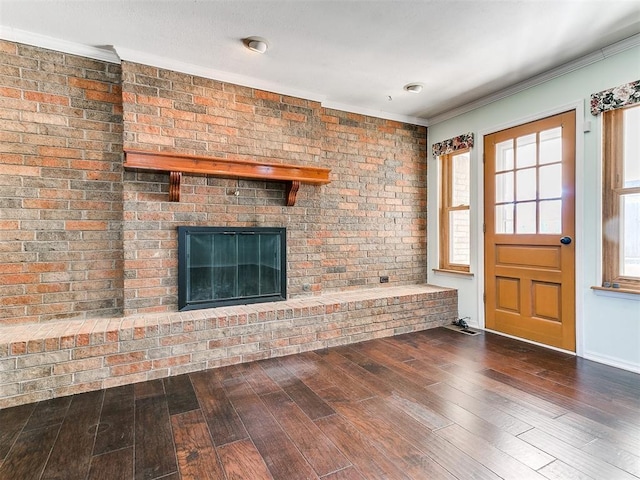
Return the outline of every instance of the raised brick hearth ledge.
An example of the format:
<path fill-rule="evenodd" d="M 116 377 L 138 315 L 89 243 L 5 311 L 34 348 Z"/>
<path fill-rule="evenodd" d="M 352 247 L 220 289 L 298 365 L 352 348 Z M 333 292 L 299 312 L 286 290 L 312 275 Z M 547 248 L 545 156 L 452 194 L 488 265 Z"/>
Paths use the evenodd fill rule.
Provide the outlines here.
<path fill-rule="evenodd" d="M 280 356 L 427 329 L 449 323 L 457 317 L 457 290 L 428 285 L 404 286 L 356 290 L 277 302 L 172 313 L 139 315 L 131 317 L 67 321 L 0 327 L 0 409 L 41 400 L 227 365 Z"/>

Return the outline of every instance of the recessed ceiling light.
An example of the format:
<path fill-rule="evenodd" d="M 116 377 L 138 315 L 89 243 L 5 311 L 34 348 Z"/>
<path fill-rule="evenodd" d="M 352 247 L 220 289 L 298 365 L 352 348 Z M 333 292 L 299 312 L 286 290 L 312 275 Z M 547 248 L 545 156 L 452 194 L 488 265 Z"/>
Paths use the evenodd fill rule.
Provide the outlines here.
<path fill-rule="evenodd" d="M 249 37 L 244 39 L 243 40 L 243 45 L 250 50 L 261 54 L 266 52 L 269 46 L 267 41 L 261 37 Z"/>
<path fill-rule="evenodd" d="M 419 83 L 411 83 L 404 86 L 404 90 L 405 90 L 412 93 L 419 93 L 423 90 L 423 85 Z"/>

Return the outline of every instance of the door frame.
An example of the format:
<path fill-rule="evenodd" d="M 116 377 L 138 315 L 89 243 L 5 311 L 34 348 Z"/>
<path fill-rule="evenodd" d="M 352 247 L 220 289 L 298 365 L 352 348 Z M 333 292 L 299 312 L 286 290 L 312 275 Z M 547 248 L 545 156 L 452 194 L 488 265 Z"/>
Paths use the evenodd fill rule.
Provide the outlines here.
<path fill-rule="evenodd" d="M 576 111 L 575 179 L 575 319 L 576 351 L 572 352 L 526 340 L 520 340 L 582 357 L 584 350 L 583 325 L 584 293 L 584 271 L 583 267 L 584 255 L 584 230 L 583 226 L 584 212 L 584 133 L 591 131 L 591 123 L 584 120 L 584 101 L 580 99 L 549 110 L 539 112 L 507 122 L 495 125 L 478 131 L 478 137 L 474 143 L 478 153 L 477 158 L 480 163 L 484 157 L 484 136 L 503 130 L 539 120 L 571 110 Z M 480 233 L 477 240 L 477 253 L 479 257 L 477 277 L 477 299 L 478 321 L 480 328 L 485 329 L 485 305 L 484 301 L 485 289 L 485 263 L 484 250 L 485 246 L 484 233 Z M 476 191 L 476 232 L 483 232 L 484 218 L 484 165 L 479 163 L 478 168 Z M 510 336 L 500 332 L 493 332 L 505 336 Z"/>

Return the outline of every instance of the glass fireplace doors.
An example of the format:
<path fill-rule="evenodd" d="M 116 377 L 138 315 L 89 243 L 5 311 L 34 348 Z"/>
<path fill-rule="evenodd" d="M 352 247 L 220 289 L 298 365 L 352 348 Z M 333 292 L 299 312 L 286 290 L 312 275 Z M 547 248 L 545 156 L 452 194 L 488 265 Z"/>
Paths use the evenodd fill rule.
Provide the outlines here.
<path fill-rule="evenodd" d="M 235 228 L 213 227 L 178 227 L 179 268 L 178 277 L 179 310 L 188 310 L 227 305 L 237 305 L 260 302 L 286 300 L 286 230 L 282 228 Z"/>

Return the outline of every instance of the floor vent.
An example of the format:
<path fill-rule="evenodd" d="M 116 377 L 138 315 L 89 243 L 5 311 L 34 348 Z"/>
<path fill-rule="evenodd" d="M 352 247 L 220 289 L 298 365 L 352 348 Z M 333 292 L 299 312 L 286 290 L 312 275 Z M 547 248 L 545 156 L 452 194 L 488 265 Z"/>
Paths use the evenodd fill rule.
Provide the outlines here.
<path fill-rule="evenodd" d="M 476 330 L 469 327 L 464 328 L 456 325 L 445 325 L 445 328 L 461 333 L 468 335 L 475 336 L 473 335 L 478 335 L 482 332 Z"/>

